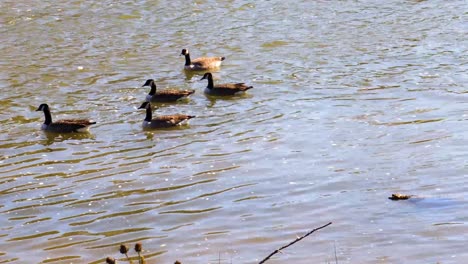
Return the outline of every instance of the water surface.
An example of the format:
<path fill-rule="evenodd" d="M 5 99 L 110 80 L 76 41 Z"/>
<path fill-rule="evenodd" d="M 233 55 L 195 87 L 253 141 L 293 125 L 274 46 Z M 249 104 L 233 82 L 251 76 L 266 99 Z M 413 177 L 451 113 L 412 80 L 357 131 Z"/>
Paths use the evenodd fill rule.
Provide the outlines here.
<path fill-rule="evenodd" d="M 118 245 L 142 242 L 148 263 L 172 263 L 177 259 L 185 263 L 257 263 L 275 249 L 316 227 L 332 221 L 332 225 L 285 250 L 268 263 L 335 263 L 335 252 L 340 263 L 462 263 L 468 256 L 466 250 L 467 136 L 467 18 L 465 1 L 240 1 L 201 0 L 192 2 L 168 1 L 7 1 L 0 3 L 1 60 L 0 79 L 0 263 L 103 263 L 106 256 L 120 257 Z M 150 132 L 140 129 L 145 111 L 137 110 L 149 89 L 140 87 L 148 77 L 155 79 L 159 88 L 195 89 L 196 93 L 188 100 L 174 104 L 159 105 L 156 114 L 184 113 L 196 115 L 188 127 Z M 198 75 L 184 73 L 181 48 L 189 48 L 193 56 L 227 56 L 223 67 L 214 74 L 215 82 L 245 82 L 255 87 L 248 94 L 230 99 L 208 98 L 202 92 L 207 83 Z M 44 114 L 33 111 L 42 103 L 49 103 L 54 118 L 89 117 L 98 122 L 86 135 L 48 135 L 39 130 Z M 394 202 L 386 198 L 396 192 L 418 195 L 424 199 Z"/>

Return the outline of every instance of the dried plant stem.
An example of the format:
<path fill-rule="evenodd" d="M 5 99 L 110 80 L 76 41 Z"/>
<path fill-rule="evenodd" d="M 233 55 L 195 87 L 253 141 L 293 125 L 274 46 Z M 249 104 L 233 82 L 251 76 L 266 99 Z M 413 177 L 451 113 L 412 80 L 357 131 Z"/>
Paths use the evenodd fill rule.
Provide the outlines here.
<path fill-rule="evenodd" d="M 133 264 L 132 260 L 130 259 L 127 253 L 125 253 L 125 255 L 127 259 L 127 261 L 131 264 Z"/>
<path fill-rule="evenodd" d="M 145 263 L 145 262 L 142 258 L 140 252 L 141 254 L 142 248 L 142 243 L 138 242 L 139 243 L 136 243 L 134 248 L 135 250 L 138 254 L 138 263 L 141 264 Z"/>
<path fill-rule="evenodd" d="M 332 222 L 330 222 L 320 227 L 314 229 L 309 232 L 303 236 L 296 239 L 290 243 L 274 251 L 264 259 L 263 260 L 258 263 L 261 264 L 265 262 L 273 256 L 282 250 L 298 242 L 308 236 L 315 232 L 328 226 L 332 224 Z"/>
<path fill-rule="evenodd" d="M 338 264 L 338 261 L 336 247 L 336 243 L 334 240 L 334 252 L 335 260 L 335 264 Z"/>

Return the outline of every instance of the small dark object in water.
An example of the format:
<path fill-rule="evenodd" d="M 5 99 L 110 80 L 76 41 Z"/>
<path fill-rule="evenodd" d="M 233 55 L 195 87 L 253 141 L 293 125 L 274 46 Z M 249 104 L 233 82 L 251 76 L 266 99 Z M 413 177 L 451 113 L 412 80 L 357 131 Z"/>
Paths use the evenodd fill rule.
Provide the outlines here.
<path fill-rule="evenodd" d="M 106 259 L 106 263 L 109 264 L 115 264 L 116 262 L 114 258 L 108 257 Z"/>
<path fill-rule="evenodd" d="M 397 193 L 396 194 L 392 194 L 390 198 L 389 196 L 388 199 L 393 200 L 407 200 L 412 197 L 414 196 L 412 195 L 408 195 Z"/>

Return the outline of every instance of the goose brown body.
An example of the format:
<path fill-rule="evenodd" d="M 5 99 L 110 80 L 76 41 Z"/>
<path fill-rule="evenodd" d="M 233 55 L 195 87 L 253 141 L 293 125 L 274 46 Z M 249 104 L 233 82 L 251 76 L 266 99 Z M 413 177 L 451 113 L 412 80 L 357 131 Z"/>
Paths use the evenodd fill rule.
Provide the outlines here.
<path fill-rule="evenodd" d="M 202 57 L 194 59 L 191 59 L 190 56 L 188 49 L 183 49 L 181 53 L 181 55 L 185 55 L 185 63 L 184 68 L 185 70 L 194 71 L 199 71 L 208 70 L 220 67 L 222 63 L 223 60 L 225 60 L 225 57 Z"/>
<path fill-rule="evenodd" d="M 207 79 L 208 81 L 208 85 L 205 90 L 205 93 L 212 95 L 222 96 L 226 96 L 233 95 L 239 92 L 244 92 L 252 88 L 253 88 L 253 86 L 249 86 L 244 83 L 234 83 L 218 84 L 214 85 L 213 78 L 211 73 L 205 73 L 201 80 Z"/>
<path fill-rule="evenodd" d="M 40 129 L 47 131 L 59 133 L 85 132 L 89 132 L 89 126 L 97 123 L 87 119 L 65 119 L 52 122 L 52 119 L 49 107 L 47 104 L 41 104 L 36 111 L 43 111 L 45 116 L 45 121 Z"/>
<path fill-rule="evenodd" d="M 146 101 L 149 102 L 174 102 L 178 100 L 189 96 L 195 92 L 195 90 L 187 90 L 167 89 L 158 91 L 156 87 L 156 85 L 153 79 L 148 79 L 142 87 L 149 86 L 152 88 L 146 97 Z"/>
<path fill-rule="evenodd" d="M 141 109 L 146 109 L 146 116 L 142 124 L 143 128 L 153 129 L 160 128 L 165 128 L 172 127 L 176 126 L 185 121 L 195 117 L 196 116 L 187 115 L 183 114 L 163 115 L 157 116 L 153 118 L 152 115 L 151 103 L 149 102 L 145 102 L 138 108 Z"/>

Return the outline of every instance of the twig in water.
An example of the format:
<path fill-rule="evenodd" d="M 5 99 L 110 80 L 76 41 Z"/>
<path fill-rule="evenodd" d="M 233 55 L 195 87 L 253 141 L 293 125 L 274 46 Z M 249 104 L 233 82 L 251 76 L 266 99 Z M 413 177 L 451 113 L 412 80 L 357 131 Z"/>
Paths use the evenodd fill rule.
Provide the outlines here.
<path fill-rule="evenodd" d="M 265 262 L 273 256 L 282 250 L 294 244 L 303 239 L 311 234 L 332 224 L 332 222 L 327 223 L 327 224 L 320 227 L 314 229 L 309 232 L 303 236 L 296 239 L 290 243 L 276 250 L 266 257 L 266 258 L 259 262 L 259 264 L 261 264 Z"/>

